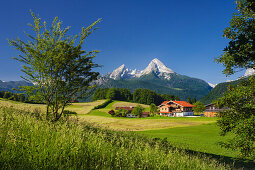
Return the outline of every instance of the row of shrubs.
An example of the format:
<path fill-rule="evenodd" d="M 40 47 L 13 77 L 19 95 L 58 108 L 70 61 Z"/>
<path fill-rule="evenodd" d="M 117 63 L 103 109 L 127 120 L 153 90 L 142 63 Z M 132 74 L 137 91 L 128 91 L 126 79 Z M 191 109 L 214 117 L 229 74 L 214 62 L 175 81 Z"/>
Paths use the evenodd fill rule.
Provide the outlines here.
<path fill-rule="evenodd" d="M 94 107 L 93 110 L 98 109 L 104 108 L 109 104 L 113 102 L 113 100 L 109 99 L 108 99 L 103 103 Z"/>
<path fill-rule="evenodd" d="M 138 135 L 134 133 L 120 132 L 95 127 L 87 123 L 80 123 L 75 118 L 64 120 L 64 118 L 56 122 L 49 122 L 36 111 L 37 114 L 33 114 L 35 110 L 20 110 L 13 107 L 1 106 L 0 102 L 0 165 L 1 169 L 230 169 L 213 159 L 202 156 L 189 155 L 183 151 L 178 150 L 174 148 L 168 143 L 166 139 L 155 139 Z"/>

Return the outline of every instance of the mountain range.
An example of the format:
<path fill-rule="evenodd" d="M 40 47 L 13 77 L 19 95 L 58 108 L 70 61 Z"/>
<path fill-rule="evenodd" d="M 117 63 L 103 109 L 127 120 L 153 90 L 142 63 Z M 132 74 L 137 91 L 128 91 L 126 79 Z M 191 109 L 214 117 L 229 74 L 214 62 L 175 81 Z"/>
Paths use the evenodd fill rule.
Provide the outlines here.
<path fill-rule="evenodd" d="M 11 81 L 5 82 L 0 80 L 0 91 L 5 91 L 16 92 L 18 92 L 12 89 L 18 89 L 19 86 L 31 86 L 34 84 L 30 83 L 29 83 L 25 81 Z"/>
<path fill-rule="evenodd" d="M 166 94 L 170 94 L 178 96 L 182 100 L 186 100 L 188 97 L 200 99 L 210 92 L 212 88 L 208 83 L 201 79 L 193 78 L 183 75 L 178 74 L 164 64 L 159 59 L 155 58 L 149 64 L 144 70 L 140 71 L 136 69 L 133 70 L 126 67 L 124 64 L 119 67 L 111 72 L 101 76 L 96 82 L 100 87 L 109 88 L 115 87 L 116 88 L 127 88 L 133 91 L 137 88 L 144 88 L 153 90 L 159 93 Z"/>

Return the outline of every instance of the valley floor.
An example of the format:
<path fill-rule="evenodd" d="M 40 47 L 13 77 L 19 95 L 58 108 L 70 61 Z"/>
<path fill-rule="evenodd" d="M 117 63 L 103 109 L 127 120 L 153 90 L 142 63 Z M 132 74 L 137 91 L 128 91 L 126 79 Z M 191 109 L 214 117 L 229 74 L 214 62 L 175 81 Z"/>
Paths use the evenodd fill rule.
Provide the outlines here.
<path fill-rule="evenodd" d="M 130 103 L 118 101 L 114 101 L 102 109 L 97 109 L 93 110 L 94 107 L 105 102 L 105 100 L 100 100 L 100 101 L 85 103 L 74 103 L 66 109 L 78 112 L 77 117 L 80 123 L 84 122 L 85 123 L 87 122 L 95 124 L 97 126 L 108 129 L 112 129 L 120 131 L 130 131 L 126 133 L 135 133 L 153 138 L 157 138 L 166 139 L 172 146 L 183 149 L 189 151 L 200 152 L 208 156 L 217 158 L 223 162 L 228 162 L 233 163 L 233 158 L 237 158 L 237 152 L 224 149 L 219 146 L 218 142 L 228 139 L 219 135 L 220 130 L 216 125 L 217 118 L 201 117 L 163 117 L 155 116 L 157 117 L 139 118 L 127 118 L 113 117 L 107 112 L 112 109 L 118 106 L 126 105 L 127 106 L 132 105 L 134 106 L 138 104 L 134 103 Z M 37 108 L 44 109 L 44 105 L 34 105 L 8 101 L 0 100 L 0 105 L 6 105 L 14 107 L 23 108 Z M 241 162 L 241 164 L 246 164 L 243 166 L 251 167 L 255 166 L 255 163 L 252 161 L 248 163 Z M 148 110 L 148 106 L 144 105 L 143 106 Z"/>

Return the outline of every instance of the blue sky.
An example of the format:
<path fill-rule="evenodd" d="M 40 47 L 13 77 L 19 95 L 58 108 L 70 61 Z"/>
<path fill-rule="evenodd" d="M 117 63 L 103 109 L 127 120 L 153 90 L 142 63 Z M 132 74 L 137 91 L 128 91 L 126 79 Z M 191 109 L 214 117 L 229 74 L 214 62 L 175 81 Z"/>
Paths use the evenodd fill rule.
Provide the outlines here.
<path fill-rule="evenodd" d="M 0 80 L 8 81 L 13 80 L 20 80 L 21 70 L 20 72 L 21 64 L 11 58 L 19 53 L 14 48 L 9 46 L 7 39 L 14 39 L 18 37 L 25 39 L 23 32 L 31 32 L 31 28 L 26 24 L 34 22 L 30 14 L 30 9 L 40 16 L 43 20 L 47 20 L 49 24 L 56 15 L 63 21 L 64 26 L 71 26 L 70 34 L 76 34 L 80 32 L 82 26 L 87 26 L 95 21 L 99 18 L 102 18 L 102 22 L 98 25 L 99 29 L 94 32 L 87 40 L 84 46 L 84 50 L 91 50 L 96 49 L 100 51 L 94 61 L 104 67 L 97 70 L 102 74 L 109 72 L 123 64 L 132 69 L 136 68 L 140 70 L 144 69 L 152 59 L 157 58 L 177 73 L 202 79 L 208 82 L 216 84 L 231 79 L 235 79 L 242 75 L 244 71 L 228 77 L 222 74 L 223 67 L 219 64 L 214 63 L 214 58 L 220 56 L 224 48 L 227 44 L 227 40 L 222 37 L 222 32 L 228 25 L 234 11 L 234 0 L 183 0 L 181 1 L 173 0 L 69 0 L 10 0 L 1 2 L 0 11 L 0 19 L 1 23 L 0 30 Z"/>

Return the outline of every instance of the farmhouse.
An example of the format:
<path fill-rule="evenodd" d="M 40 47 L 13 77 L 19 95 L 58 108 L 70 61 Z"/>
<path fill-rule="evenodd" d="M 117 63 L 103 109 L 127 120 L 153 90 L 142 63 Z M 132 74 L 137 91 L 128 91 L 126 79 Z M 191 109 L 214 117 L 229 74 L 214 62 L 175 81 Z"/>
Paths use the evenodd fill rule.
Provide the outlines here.
<path fill-rule="evenodd" d="M 217 114 L 217 112 L 226 110 L 228 108 L 224 108 L 220 109 L 218 108 L 213 104 L 209 104 L 205 106 L 204 115 L 206 117 L 215 117 Z"/>
<path fill-rule="evenodd" d="M 158 114 L 165 116 L 181 117 L 186 116 L 193 116 L 192 106 L 193 107 L 195 106 L 190 104 L 185 101 L 165 101 L 160 105 L 158 106 L 160 110 L 160 113 Z"/>

